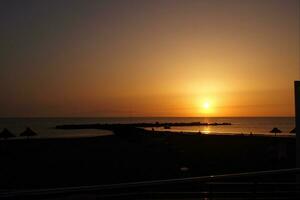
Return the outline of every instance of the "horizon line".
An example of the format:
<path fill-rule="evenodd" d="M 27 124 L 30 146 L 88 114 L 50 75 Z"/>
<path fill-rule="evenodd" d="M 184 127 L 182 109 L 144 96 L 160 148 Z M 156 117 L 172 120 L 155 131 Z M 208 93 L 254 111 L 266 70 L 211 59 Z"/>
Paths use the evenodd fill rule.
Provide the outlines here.
<path fill-rule="evenodd" d="M 21 119 L 45 118 L 43 119 L 49 118 L 47 119 L 54 118 L 96 118 L 295 118 L 295 115 L 291 116 L 106 116 L 108 117 L 102 116 L 53 116 L 55 117 L 40 116 L 32 117 L 28 116 L 16 117 L 8 117 L 0 116 L 0 119 Z"/>

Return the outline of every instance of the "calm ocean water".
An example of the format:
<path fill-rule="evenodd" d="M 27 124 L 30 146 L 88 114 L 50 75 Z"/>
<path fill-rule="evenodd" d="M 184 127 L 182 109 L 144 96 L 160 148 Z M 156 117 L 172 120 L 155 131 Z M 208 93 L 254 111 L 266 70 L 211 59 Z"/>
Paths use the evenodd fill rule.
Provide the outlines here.
<path fill-rule="evenodd" d="M 7 128 L 16 135 L 19 135 L 26 127 L 30 127 L 38 133 L 39 137 L 80 137 L 103 136 L 113 134 L 109 131 L 103 130 L 57 130 L 53 128 L 57 125 L 69 124 L 117 123 L 124 123 L 157 122 L 204 122 L 211 123 L 218 122 L 216 123 L 229 122 L 233 124 L 230 126 L 210 126 L 176 127 L 172 127 L 172 131 L 183 131 L 196 132 L 200 131 L 206 133 L 220 133 L 224 134 L 233 133 L 248 133 L 252 132 L 254 134 L 268 134 L 273 127 L 277 127 L 286 134 L 295 127 L 294 117 L 236 117 L 214 118 L 180 118 L 176 117 L 166 118 L 155 118 L 150 118 L 0 118 L 0 129 Z"/>

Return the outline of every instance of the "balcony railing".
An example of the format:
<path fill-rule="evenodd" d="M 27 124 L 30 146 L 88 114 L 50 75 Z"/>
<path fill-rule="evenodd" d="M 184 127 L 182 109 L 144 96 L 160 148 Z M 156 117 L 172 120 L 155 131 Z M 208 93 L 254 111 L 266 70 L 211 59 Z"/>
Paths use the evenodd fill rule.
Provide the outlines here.
<path fill-rule="evenodd" d="M 68 199 L 85 199 L 85 197 L 93 197 L 103 199 L 162 199 L 166 198 L 171 199 L 231 199 L 299 199 L 300 193 L 300 185 L 296 175 L 300 174 L 300 168 L 294 168 L 292 169 L 287 169 L 264 171 L 241 173 L 207 176 L 171 179 L 136 182 L 123 183 L 104 185 L 80 186 L 43 189 L 19 190 L 4 191 L 0 192 L 0 199 L 64 199 L 68 196 Z M 288 182 L 285 180 L 276 180 L 275 177 L 289 177 Z M 275 180 L 266 179 L 268 177 Z"/>

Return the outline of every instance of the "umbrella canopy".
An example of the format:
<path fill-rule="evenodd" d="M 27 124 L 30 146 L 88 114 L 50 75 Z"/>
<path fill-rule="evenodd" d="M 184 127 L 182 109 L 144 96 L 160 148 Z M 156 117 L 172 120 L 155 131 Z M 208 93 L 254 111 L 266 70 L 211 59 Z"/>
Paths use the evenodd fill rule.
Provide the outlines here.
<path fill-rule="evenodd" d="M 291 133 L 296 133 L 296 128 L 294 128 L 294 129 L 289 132 Z"/>
<path fill-rule="evenodd" d="M 275 127 L 269 132 L 272 133 L 282 133 L 282 131 L 276 127 Z"/>
<path fill-rule="evenodd" d="M 6 139 L 12 137 L 17 137 L 15 135 L 11 133 L 8 129 L 4 128 L 2 132 L 0 134 L 0 138 L 2 138 Z"/>
<path fill-rule="evenodd" d="M 29 137 L 30 136 L 35 136 L 38 134 L 36 133 L 31 129 L 27 127 L 25 131 L 20 134 L 20 136 L 25 136 Z"/>

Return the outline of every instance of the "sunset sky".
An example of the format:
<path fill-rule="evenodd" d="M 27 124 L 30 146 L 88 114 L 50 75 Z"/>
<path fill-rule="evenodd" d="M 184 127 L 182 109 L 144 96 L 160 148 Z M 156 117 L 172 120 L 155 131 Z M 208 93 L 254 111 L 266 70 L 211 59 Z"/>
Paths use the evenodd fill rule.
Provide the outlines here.
<path fill-rule="evenodd" d="M 0 61 L 0 117 L 109 117 L 164 116 L 199 117 L 206 116 L 294 116 L 293 81 L 300 78 L 299 47 L 300 41 L 299 0 L 136 0 L 103 1 L 89 0 L 31 1 L 1 0 L 0 5 L 1 46 Z"/>

